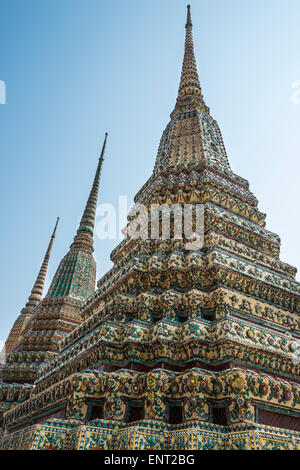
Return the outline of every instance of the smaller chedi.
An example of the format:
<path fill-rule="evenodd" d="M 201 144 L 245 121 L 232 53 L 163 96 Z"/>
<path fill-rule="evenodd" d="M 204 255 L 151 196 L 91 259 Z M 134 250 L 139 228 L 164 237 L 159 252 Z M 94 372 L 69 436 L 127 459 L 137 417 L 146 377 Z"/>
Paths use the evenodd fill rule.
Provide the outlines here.
<path fill-rule="evenodd" d="M 47 295 L 42 299 L 42 280 L 33 290 L 26 308 L 14 326 L 7 342 L 8 354 L 6 364 L 1 368 L 0 405 L 2 433 L 0 449 L 157 449 L 216 450 L 239 449 L 300 449 L 299 333 L 300 285 L 295 279 L 297 269 L 280 260 L 280 237 L 266 228 L 266 215 L 259 210 L 257 200 L 250 190 L 248 181 L 234 173 L 230 165 L 219 127 L 205 102 L 200 84 L 194 52 L 191 13 L 188 5 L 183 65 L 176 103 L 160 142 L 152 175 L 136 195 L 134 203 L 149 206 L 198 204 L 203 206 L 204 227 L 203 244 L 199 248 L 187 249 L 186 239 L 176 238 L 172 232 L 169 239 L 126 238 L 110 253 L 113 266 L 95 285 L 95 262 L 93 258 L 93 234 L 100 175 L 106 141 L 106 136 L 90 195 L 78 230 L 69 251 L 60 263 Z"/>
<path fill-rule="evenodd" d="M 48 265 L 50 257 L 52 247 L 59 219 L 58 217 L 44 258 L 36 280 L 33 287 L 27 302 L 25 306 L 21 311 L 20 315 L 16 320 L 5 343 L 5 354 L 9 354 L 16 346 L 22 338 L 25 328 L 31 318 L 32 320 L 33 313 L 35 309 L 39 304 L 41 302 L 46 278 Z"/>

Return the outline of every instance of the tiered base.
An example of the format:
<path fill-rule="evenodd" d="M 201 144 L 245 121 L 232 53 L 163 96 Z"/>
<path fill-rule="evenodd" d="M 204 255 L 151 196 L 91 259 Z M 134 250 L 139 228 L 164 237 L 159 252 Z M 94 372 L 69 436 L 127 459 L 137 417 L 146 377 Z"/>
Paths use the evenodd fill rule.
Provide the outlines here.
<path fill-rule="evenodd" d="M 21 431 L 3 437 L 0 441 L 0 449 L 5 450 L 149 450 L 300 450 L 300 432 L 296 432 L 263 425 L 250 425 L 244 424 L 227 427 L 202 423 L 192 423 L 188 426 L 179 425 L 173 426 L 151 421 L 143 421 L 138 424 L 123 424 L 117 425 L 114 421 L 99 420 L 97 426 L 80 425 L 62 420 L 53 420 L 52 424 L 38 424 Z"/>

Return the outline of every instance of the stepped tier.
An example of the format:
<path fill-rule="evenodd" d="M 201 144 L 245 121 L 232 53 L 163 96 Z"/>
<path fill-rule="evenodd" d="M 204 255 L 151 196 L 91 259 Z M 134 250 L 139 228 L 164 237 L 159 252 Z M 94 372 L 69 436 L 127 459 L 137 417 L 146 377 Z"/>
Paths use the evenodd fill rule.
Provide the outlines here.
<path fill-rule="evenodd" d="M 227 426 L 237 425 L 243 420 L 244 424 L 253 425 L 257 413 L 262 415 L 262 420 L 266 419 L 264 414 L 265 406 L 273 408 L 278 415 L 287 416 L 286 425 L 292 428 L 295 424 L 295 416 L 299 410 L 299 388 L 296 384 L 261 373 L 239 368 L 216 372 L 207 371 L 197 368 L 182 372 L 175 372 L 158 369 L 147 373 L 125 370 L 120 370 L 116 373 L 91 370 L 81 374 L 75 374 L 66 381 L 61 382 L 34 397 L 32 401 L 20 404 L 5 414 L 5 424 L 10 431 L 27 422 L 28 417 L 34 417 L 37 408 L 44 411 L 45 417 L 53 402 L 57 406 L 57 410 L 61 409 L 66 397 L 70 395 L 65 415 L 64 428 L 67 422 L 76 426 L 80 422 L 89 421 L 89 426 L 97 427 L 100 418 L 93 420 L 89 414 L 91 406 L 95 403 L 103 403 L 101 427 L 105 426 L 106 420 L 114 420 L 114 428 L 123 422 L 130 411 L 131 403 L 145 403 L 144 416 L 138 425 L 143 426 L 143 420 L 155 420 L 157 428 L 162 429 L 171 403 L 175 400 L 180 400 L 186 424 L 180 427 L 186 430 L 194 424 L 206 426 L 210 416 L 214 411 L 214 403 L 227 403 Z M 299 432 L 294 435 L 299 439 Z M 217 426 L 214 431 L 221 430 Z"/>

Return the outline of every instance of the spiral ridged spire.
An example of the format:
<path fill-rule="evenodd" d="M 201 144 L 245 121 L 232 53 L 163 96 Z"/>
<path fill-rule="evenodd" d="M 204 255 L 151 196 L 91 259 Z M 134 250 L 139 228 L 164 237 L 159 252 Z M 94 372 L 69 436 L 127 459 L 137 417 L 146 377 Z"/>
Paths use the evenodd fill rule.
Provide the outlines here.
<path fill-rule="evenodd" d="M 106 132 L 103 145 L 97 168 L 92 187 L 83 215 L 81 219 L 79 227 L 75 236 L 73 244 L 72 243 L 71 248 L 86 247 L 92 248 L 93 244 L 93 237 L 95 221 L 97 203 L 100 180 L 101 171 L 103 162 L 107 138 L 108 134 Z"/>
<path fill-rule="evenodd" d="M 57 227 L 59 220 L 58 216 L 55 226 L 44 258 L 39 272 L 34 285 L 31 291 L 31 293 L 25 306 L 20 313 L 27 314 L 32 312 L 34 308 L 38 305 L 42 298 L 45 281 L 47 273 L 48 263 L 49 263 L 50 255 L 56 232 Z"/>
<path fill-rule="evenodd" d="M 202 108 L 208 111 L 208 109 L 204 101 L 200 84 L 194 50 L 192 27 L 193 28 L 191 17 L 190 4 L 187 7 L 187 19 L 185 27 L 186 31 L 185 42 L 185 49 L 181 76 L 176 105 L 176 108 L 186 104 L 195 103 Z"/>

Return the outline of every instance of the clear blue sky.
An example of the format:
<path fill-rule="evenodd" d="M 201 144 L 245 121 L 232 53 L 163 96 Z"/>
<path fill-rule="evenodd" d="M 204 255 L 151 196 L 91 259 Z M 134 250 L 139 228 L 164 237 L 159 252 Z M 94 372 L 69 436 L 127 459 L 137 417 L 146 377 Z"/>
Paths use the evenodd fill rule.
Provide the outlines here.
<path fill-rule="evenodd" d="M 161 135 L 175 102 L 183 54 L 186 0 L 0 0 L 0 79 L 5 81 L 7 89 L 7 104 L 0 105 L 1 227 L 0 339 L 5 339 L 15 319 L 26 302 L 41 262 L 57 215 L 61 218 L 49 267 L 48 286 L 60 260 L 69 248 L 87 198 L 105 131 L 110 132 L 100 191 L 100 202 L 117 203 L 118 195 L 128 195 L 130 201 L 151 173 Z M 267 228 L 281 235 L 283 260 L 300 267 L 299 244 L 299 215 L 300 105 L 291 104 L 292 83 L 300 78 L 300 0 L 192 0 L 191 4 L 196 54 L 200 78 L 205 99 L 220 126 L 233 170 L 250 181 L 251 189 L 259 200 L 261 210 L 267 213 Z M 95 255 L 98 266 L 98 278 L 110 268 L 110 252 L 117 242 L 96 240 Z"/>

